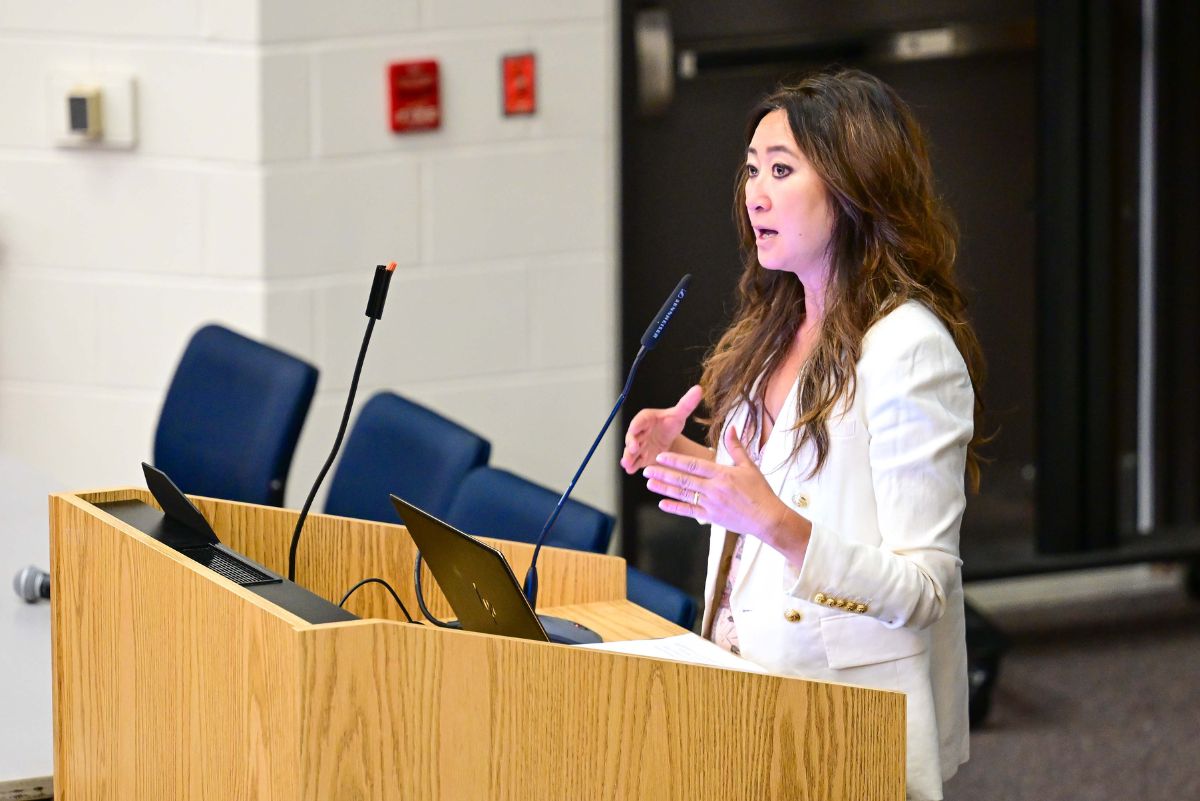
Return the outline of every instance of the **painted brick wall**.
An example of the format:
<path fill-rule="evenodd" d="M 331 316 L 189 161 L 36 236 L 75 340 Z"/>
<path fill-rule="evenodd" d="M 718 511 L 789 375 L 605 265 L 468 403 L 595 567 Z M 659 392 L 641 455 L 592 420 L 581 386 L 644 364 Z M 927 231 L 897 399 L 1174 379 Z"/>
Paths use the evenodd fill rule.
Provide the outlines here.
<path fill-rule="evenodd" d="M 332 442 L 365 321 L 363 311 L 374 263 L 398 261 L 384 320 L 377 325 L 357 405 L 379 388 L 395 388 L 492 438 L 494 463 L 563 488 L 617 392 L 615 249 L 615 3 L 611 0 L 348 0 L 335 4 L 313 0 L 78 0 L 54 3 L 2 0 L 0 21 L 0 448 L 75 488 L 137 482 L 137 462 L 147 457 L 163 392 L 186 339 L 199 324 L 216 319 L 316 362 L 322 377 L 291 475 L 288 504 L 299 505 Z M 139 145 L 128 153 L 56 149 L 47 130 L 47 75 L 55 69 L 127 69 L 138 81 Z M 441 131 L 396 137 L 387 128 L 383 75 L 389 61 L 429 57 L 441 61 L 444 119 Z M 500 56 L 530 50 L 538 54 L 538 115 L 505 119 L 500 110 Z M 576 493 L 610 511 L 615 508 L 615 431 Z"/>

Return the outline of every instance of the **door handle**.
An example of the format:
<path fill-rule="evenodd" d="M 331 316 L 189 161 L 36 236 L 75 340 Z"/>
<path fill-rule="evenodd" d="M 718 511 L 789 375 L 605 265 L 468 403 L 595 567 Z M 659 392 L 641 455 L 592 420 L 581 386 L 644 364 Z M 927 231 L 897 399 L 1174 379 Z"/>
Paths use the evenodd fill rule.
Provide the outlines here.
<path fill-rule="evenodd" d="M 634 23 L 634 41 L 637 72 L 637 103 L 639 114 L 645 117 L 659 116 L 664 113 L 674 97 L 674 46 L 669 13 L 666 9 L 650 8 L 637 11 Z"/>

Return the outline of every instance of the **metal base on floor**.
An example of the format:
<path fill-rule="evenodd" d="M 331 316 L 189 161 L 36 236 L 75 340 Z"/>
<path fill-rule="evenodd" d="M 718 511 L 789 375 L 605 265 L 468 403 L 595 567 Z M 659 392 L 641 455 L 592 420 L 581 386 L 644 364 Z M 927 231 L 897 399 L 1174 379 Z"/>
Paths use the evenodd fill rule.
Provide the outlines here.
<path fill-rule="evenodd" d="M 36 778 L 0 781 L 0 801 L 39 801 L 53 798 L 53 786 L 52 777 L 38 777 Z"/>
<path fill-rule="evenodd" d="M 965 611 L 969 698 L 969 719 L 971 728 L 976 728 L 984 722 L 990 710 L 992 693 L 998 677 L 1002 656 L 1010 648 L 1010 641 L 992 622 L 967 602 L 964 607 Z"/>

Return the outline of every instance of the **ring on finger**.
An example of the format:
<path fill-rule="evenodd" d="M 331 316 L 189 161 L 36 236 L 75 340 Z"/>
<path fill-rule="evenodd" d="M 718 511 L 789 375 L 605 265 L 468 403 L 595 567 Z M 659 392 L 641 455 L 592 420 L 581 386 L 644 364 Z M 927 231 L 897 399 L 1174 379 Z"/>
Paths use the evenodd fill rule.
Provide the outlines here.
<path fill-rule="evenodd" d="M 700 501 L 701 495 L 699 491 L 695 491 L 693 494 L 693 498 L 692 503 L 695 506 L 700 506 Z"/>

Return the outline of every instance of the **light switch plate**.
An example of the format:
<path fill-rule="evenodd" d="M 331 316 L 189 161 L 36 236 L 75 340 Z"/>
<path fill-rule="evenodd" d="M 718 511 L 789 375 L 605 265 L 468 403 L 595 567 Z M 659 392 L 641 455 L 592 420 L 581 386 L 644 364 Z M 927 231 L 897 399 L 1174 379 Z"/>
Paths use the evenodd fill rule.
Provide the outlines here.
<path fill-rule="evenodd" d="M 52 144 L 62 147 L 101 149 L 130 149 L 136 145 L 137 106 L 135 80 L 129 72 L 92 68 L 64 69 L 52 71 L 47 78 L 47 132 Z M 103 131 L 98 138 L 87 138 L 71 131 L 69 121 L 68 99 L 79 87 L 92 87 L 99 90 Z"/>

